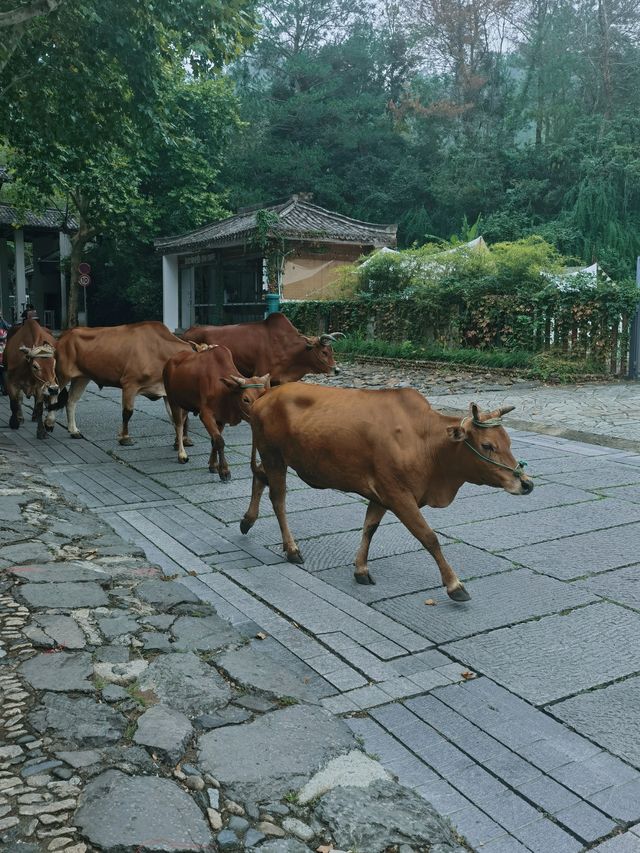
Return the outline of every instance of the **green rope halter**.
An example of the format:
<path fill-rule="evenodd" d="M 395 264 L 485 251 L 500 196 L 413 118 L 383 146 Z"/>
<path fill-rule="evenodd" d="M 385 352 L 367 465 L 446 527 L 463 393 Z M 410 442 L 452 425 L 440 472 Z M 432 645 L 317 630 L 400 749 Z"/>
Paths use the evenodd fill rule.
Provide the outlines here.
<path fill-rule="evenodd" d="M 462 442 L 477 456 L 487 462 L 512 472 L 515 476 L 521 479 L 525 474 L 524 468 L 528 464 L 522 460 L 517 460 L 517 466 L 513 468 L 482 454 L 466 439 Z M 465 421 L 471 419 L 474 426 L 482 428 L 487 428 L 491 427 L 502 426 L 502 422 L 500 418 L 491 419 L 481 422 L 470 416 L 465 416 L 459 425 L 463 427 Z"/>
<path fill-rule="evenodd" d="M 243 384 L 242 386 L 238 386 L 244 389 L 247 388 L 263 388 L 265 387 L 264 383 L 258 383 L 254 384 Z"/>

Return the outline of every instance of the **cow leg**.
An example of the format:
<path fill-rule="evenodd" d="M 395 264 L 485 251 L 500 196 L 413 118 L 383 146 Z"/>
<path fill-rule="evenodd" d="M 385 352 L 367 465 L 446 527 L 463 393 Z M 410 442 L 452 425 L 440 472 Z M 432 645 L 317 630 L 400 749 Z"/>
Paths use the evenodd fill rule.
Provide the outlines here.
<path fill-rule="evenodd" d="M 169 403 L 167 405 L 172 415 L 172 419 L 176 433 L 176 439 L 174 447 L 178 452 L 178 460 L 180 464 L 185 464 L 189 458 L 184 448 L 183 435 L 184 437 L 184 423 L 186 419 L 187 412 L 177 405 L 169 407 Z"/>
<path fill-rule="evenodd" d="M 227 482 L 231 476 L 224 455 L 224 440 L 219 429 L 219 425 L 208 408 L 203 407 L 200 412 L 200 419 L 210 436 L 211 440 L 211 453 L 209 461 L 209 472 L 214 473 L 218 470 L 221 481 Z M 219 464 L 215 468 L 217 453 L 220 457 Z M 226 473 L 223 467 L 223 461 L 226 468 Z"/>
<path fill-rule="evenodd" d="M 38 439 L 44 439 L 48 437 L 43 422 L 43 401 L 37 397 L 34 397 L 34 411 L 35 419 L 37 422 L 37 428 L 36 435 Z"/>
<path fill-rule="evenodd" d="M 223 482 L 227 482 L 231 479 L 231 475 L 224 450 L 225 446 L 222 440 L 222 445 L 218 450 L 218 471 L 220 478 Z M 221 438 L 225 423 L 217 422 L 217 426 L 219 430 Z M 215 453 L 215 451 L 212 447 L 212 457 Z"/>
<path fill-rule="evenodd" d="M 355 564 L 356 570 L 354 574 L 355 580 L 361 584 L 370 584 L 375 585 L 375 581 L 368 568 L 368 556 L 371 540 L 387 510 L 378 503 L 372 500 L 368 506 L 365 518 L 361 542 L 355 560 Z"/>
<path fill-rule="evenodd" d="M 75 417 L 75 412 L 77 404 L 85 389 L 90 380 L 85 377 L 77 377 L 71 381 L 66 406 L 66 410 L 68 430 L 72 438 L 77 439 L 82 439 L 83 437 L 76 424 Z"/>
<path fill-rule="evenodd" d="M 390 508 L 398 518 L 429 552 L 437 563 L 443 583 L 447 590 L 449 597 L 458 602 L 468 601 L 470 596 L 452 568 L 445 558 L 436 535 L 426 522 L 412 496 L 408 496 L 406 502 Z"/>
<path fill-rule="evenodd" d="M 288 562 L 302 564 L 304 559 L 292 534 L 288 525 L 285 503 L 286 489 L 286 477 L 287 469 L 283 460 L 279 460 L 277 464 L 268 466 L 269 493 L 272 505 L 278 521 L 282 536 L 283 546 Z"/>
<path fill-rule="evenodd" d="M 9 423 L 11 429 L 17 430 L 24 419 L 22 408 L 22 392 L 13 388 L 9 388 L 11 416 Z"/>
<path fill-rule="evenodd" d="M 255 466 L 252 483 L 252 491 L 250 504 L 243 518 L 240 523 L 240 529 L 242 534 L 247 534 L 254 524 L 258 517 L 260 502 L 262 496 L 265 488 L 268 485 L 268 481 L 262 465 Z M 252 461 L 255 462 L 255 455 Z"/>
<path fill-rule="evenodd" d="M 134 444 L 134 441 L 129 434 L 128 428 L 129 422 L 133 414 L 136 393 L 135 389 L 123 388 L 122 397 L 122 426 L 121 431 L 118 437 L 119 444 L 123 446 L 130 446 Z"/>
<path fill-rule="evenodd" d="M 188 434 L 189 424 L 188 417 L 188 413 L 187 411 L 184 423 L 184 436 L 183 438 L 184 442 L 184 446 L 193 447 L 193 442 L 190 438 Z"/>
<path fill-rule="evenodd" d="M 48 410 L 44 423 L 45 428 L 47 432 L 51 432 L 54 430 L 55 422 L 55 410 Z"/>

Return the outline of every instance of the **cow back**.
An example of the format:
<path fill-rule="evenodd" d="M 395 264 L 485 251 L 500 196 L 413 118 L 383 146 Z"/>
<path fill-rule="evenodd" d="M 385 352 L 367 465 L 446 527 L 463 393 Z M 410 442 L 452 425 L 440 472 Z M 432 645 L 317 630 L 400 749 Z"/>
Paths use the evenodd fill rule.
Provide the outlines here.
<path fill-rule="evenodd" d="M 162 382 L 162 371 L 168 359 L 179 352 L 191 352 L 191 346 L 171 333 L 164 324 L 157 321 L 147 321 L 138 323 L 107 327 L 75 327 L 62 335 L 58 344 L 58 361 L 60 374 L 66 380 L 81 376 L 88 377 L 101 386 L 121 387 L 128 382 L 136 384 L 153 384 Z"/>

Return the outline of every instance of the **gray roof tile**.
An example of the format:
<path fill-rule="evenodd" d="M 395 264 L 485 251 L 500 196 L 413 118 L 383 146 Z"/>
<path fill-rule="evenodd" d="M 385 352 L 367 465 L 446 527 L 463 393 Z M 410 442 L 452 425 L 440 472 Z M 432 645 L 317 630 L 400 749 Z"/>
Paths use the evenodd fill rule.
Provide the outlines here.
<path fill-rule="evenodd" d="M 184 234 L 155 240 L 156 250 L 163 253 L 191 251 L 197 251 L 245 242 L 251 239 L 255 232 L 257 212 L 261 209 L 278 213 L 279 220 L 272 230 L 274 234 L 291 239 L 308 239 L 327 242 L 343 242 L 380 247 L 396 245 L 396 226 L 364 222 L 324 209 L 294 195 L 283 203 L 242 211 L 235 215 Z"/>

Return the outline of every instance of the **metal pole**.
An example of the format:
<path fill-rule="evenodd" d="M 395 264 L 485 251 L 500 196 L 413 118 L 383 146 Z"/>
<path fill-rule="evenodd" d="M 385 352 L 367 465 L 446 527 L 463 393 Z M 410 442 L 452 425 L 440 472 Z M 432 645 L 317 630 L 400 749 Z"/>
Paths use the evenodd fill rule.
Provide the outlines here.
<path fill-rule="evenodd" d="M 629 346 L 629 360 L 628 379 L 640 379 L 640 300 L 636 307 L 636 311 L 632 321 Z M 636 267 L 636 283 L 640 291 L 640 256 L 638 256 Z"/>
<path fill-rule="evenodd" d="M 87 288 L 86 286 L 83 288 L 84 292 L 84 309 L 85 321 L 85 325 L 88 326 L 87 304 Z"/>

